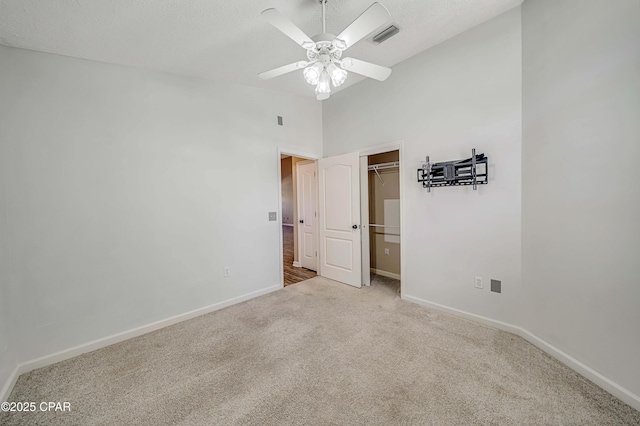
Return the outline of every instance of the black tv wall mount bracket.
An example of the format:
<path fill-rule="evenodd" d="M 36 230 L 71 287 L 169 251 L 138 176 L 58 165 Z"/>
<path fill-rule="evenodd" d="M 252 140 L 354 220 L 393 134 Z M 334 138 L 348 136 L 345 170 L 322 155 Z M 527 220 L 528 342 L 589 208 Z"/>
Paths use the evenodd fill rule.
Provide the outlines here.
<path fill-rule="evenodd" d="M 477 185 L 488 184 L 488 158 L 483 153 L 476 155 L 476 150 L 472 148 L 472 157 L 467 159 L 462 160 L 434 163 L 430 162 L 429 156 L 426 157 L 426 162 L 423 162 L 422 167 L 417 170 L 417 180 L 430 192 L 431 187 L 454 186 L 473 185 L 473 189 L 477 190 Z"/>

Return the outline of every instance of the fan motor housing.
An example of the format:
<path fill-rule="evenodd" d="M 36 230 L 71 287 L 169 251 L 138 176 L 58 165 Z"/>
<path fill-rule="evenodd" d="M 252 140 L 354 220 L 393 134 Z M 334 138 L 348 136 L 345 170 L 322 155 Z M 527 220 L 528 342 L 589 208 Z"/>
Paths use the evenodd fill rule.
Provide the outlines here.
<path fill-rule="evenodd" d="M 331 43 L 336 37 L 336 36 L 330 33 L 321 33 L 312 37 L 312 40 L 317 43 L 326 42 Z"/>

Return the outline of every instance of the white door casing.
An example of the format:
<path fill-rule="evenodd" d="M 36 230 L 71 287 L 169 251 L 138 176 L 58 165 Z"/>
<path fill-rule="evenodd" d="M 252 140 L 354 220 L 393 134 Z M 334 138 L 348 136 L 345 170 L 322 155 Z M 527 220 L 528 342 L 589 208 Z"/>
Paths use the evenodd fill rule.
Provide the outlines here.
<path fill-rule="evenodd" d="M 317 219 L 316 172 L 317 166 L 316 162 L 305 162 L 296 164 L 297 179 L 298 217 L 298 257 L 300 266 L 314 271 L 318 271 L 317 260 L 317 252 L 316 225 Z"/>
<path fill-rule="evenodd" d="M 369 207 L 368 156 L 362 156 L 360 159 L 360 183 L 361 205 L 361 250 L 362 284 L 366 286 L 371 286 L 370 258 L 370 240 L 369 217 Z"/>
<path fill-rule="evenodd" d="M 319 214 L 320 224 L 319 228 L 320 250 L 320 275 L 333 280 L 357 287 L 361 287 L 362 280 L 360 230 L 360 174 L 359 170 L 360 160 L 358 152 L 318 160 L 319 192 Z"/>

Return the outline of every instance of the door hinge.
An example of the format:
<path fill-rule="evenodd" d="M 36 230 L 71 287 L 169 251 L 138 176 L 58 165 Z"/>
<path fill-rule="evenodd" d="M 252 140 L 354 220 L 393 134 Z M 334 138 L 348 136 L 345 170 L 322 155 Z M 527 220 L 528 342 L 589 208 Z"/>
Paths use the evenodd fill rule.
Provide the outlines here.
<path fill-rule="evenodd" d="M 316 177 L 316 171 L 314 171 L 314 177 Z"/>
<path fill-rule="evenodd" d="M 317 212 L 314 212 L 314 217 L 317 217 Z"/>

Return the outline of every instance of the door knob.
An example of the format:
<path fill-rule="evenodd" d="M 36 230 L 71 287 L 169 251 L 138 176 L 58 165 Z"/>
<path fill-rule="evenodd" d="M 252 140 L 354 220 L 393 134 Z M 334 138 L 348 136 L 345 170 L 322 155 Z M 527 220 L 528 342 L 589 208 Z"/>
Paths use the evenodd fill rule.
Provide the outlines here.
<path fill-rule="evenodd" d="M 299 223 L 302 223 L 300 224 L 304 223 L 304 220 L 299 220 Z"/>
<path fill-rule="evenodd" d="M 358 229 L 358 225 L 353 225 L 352 228 L 354 229 Z"/>

